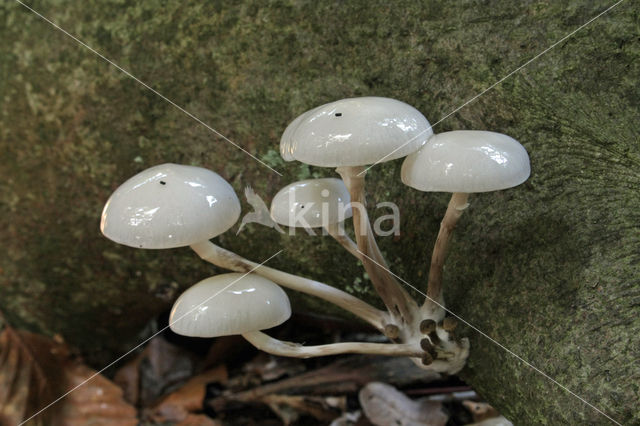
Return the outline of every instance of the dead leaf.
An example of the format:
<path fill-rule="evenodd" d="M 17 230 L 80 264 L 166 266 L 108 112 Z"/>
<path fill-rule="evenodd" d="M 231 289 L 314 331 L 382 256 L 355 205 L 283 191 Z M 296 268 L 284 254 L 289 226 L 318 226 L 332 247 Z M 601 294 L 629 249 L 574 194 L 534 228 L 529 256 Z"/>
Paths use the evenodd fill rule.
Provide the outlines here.
<path fill-rule="evenodd" d="M 228 377 L 226 368 L 223 366 L 218 366 L 217 368 L 206 371 L 192 378 L 177 390 L 163 398 L 160 403 L 148 412 L 147 416 L 155 422 L 178 422 L 185 421 L 191 413 L 202 412 L 207 384 L 214 382 L 226 383 Z"/>
<path fill-rule="evenodd" d="M 125 400 L 134 406 L 138 404 L 140 392 L 140 363 L 144 356 L 144 352 L 138 354 L 132 359 L 128 361 L 125 365 L 118 370 L 114 376 L 114 381 L 123 391 L 123 396 Z"/>
<path fill-rule="evenodd" d="M 82 385 L 30 421 L 29 425 L 65 426 L 84 425 L 88 424 L 100 426 L 114 425 L 137 425 L 136 410 L 123 400 L 121 389 L 101 375 L 96 375 L 86 383 L 81 384 L 94 375 L 95 371 L 86 366 L 72 356 L 67 346 L 60 341 L 56 341 L 44 336 L 24 331 L 16 331 L 6 326 L 0 335 L 0 425 L 14 426 L 35 414 L 50 403 L 78 385 Z"/>
<path fill-rule="evenodd" d="M 123 389 L 125 401 L 137 406 L 148 407 L 156 404 L 159 397 L 174 390 L 182 384 L 192 375 L 196 368 L 197 358 L 193 353 L 169 342 L 162 336 L 157 336 L 152 339 L 143 351 L 130 360 L 115 373 L 114 382 Z"/>
<path fill-rule="evenodd" d="M 122 389 L 102 375 L 95 375 L 95 371 L 83 364 L 75 363 L 69 365 L 64 369 L 67 385 L 69 389 L 82 385 L 69 394 L 61 403 L 61 423 L 66 426 L 85 425 L 105 426 L 110 425 L 138 425 L 135 408 L 124 401 Z"/>
<path fill-rule="evenodd" d="M 7 325 L 0 335 L 0 425 L 9 426 L 15 425 L 35 414 L 39 409 L 54 400 L 52 389 L 47 383 L 48 379 L 40 363 L 36 361 L 32 347 L 26 344 L 20 336 Z M 51 417 L 52 411 L 32 423 L 36 425 L 44 424 Z M 34 344 L 36 339 L 32 339 Z"/>
<path fill-rule="evenodd" d="M 423 400 L 419 401 L 412 400 L 392 386 L 384 383 L 372 382 L 362 388 L 359 394 L 359 401 L 366 416 L 374 425 L 381 426 L 391 425 L 404 426 L 444 426 L 447 422 L 449 417 L 443 410 L 441 402 Z"/>
<path fill-rule="evenodd" d="M 196 368 L 197 360 L 193 353 L 169 342 L 163 337 L 159 336 L 151 340 L 143 352 L 144 355 L 140 363 L 140 393 L 139 402 L 141 406 L 145 407 L 154 405 L 160 396 L 172 391 L 179 387 L 192 376 Z"/>

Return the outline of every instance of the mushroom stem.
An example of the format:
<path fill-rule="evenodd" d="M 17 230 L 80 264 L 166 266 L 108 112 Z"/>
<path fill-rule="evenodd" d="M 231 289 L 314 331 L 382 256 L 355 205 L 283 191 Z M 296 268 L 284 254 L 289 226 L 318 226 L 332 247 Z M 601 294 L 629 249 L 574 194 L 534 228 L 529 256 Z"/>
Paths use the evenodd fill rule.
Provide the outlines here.
<path fill-rule="evenodd" d="M 261 331 L 251 331 L 241 335 L 254 346 L 263 351 L 275 355 L 300 358 L 308 358 L 322 356 L 351 353 L 356 354 L 373 354 L 391 356 L 398 356 L 421 357 L 424 353 L 420 348 L 410 344 L 396 344 L 353 342 L 338 343 L 313 346 L 304 346 L 295 343 L 279 340 L 269 336 Z"/>
<path fill-rule="evenodd" d="M 442 284 L 443 266 L 449 243 L 454 229 L 458 220 L 464 211 L 468 206 L 468 193 L 453 193 L 442 221 L 432 254 L 428 280 L 427 297 L 425 300 L 423 307 L 430 306 L 432 308 L 438 304 L 443 305 L 444 301 L 442 291 Z"/>
<path fill-rule="evenodd" d="M 361 261 L 363 261 L 363 256 L 358 250 L 357 246 L 353 240 L 345 233 L 344 229 L 340 230 L 340 223 L 334 223 L 326 226 L 325 230 L 326 229 L 329 235 L 330 235 L 348 251 L 355 257 Z"/>
<path fill-rule="evenodd" d="M 367 213 L 364 187 L 365 171 L 364 166 L 356 167 L 339 167 L 335 170 L 342 178 L 350 194 L 352 204 L 353 220 L 356 239 L 358 249 L 362 256 L 362 262 L 378 294 L 393 316 L 398 318 L 400 324 L 412 324 L 414 315 L 417 310 L 417 305 L 395 278 L 389 273 L 387 264 L 380 251 L 375 239 Z"/>
<path fill-rule="evenodd" d="M 363 319 L 379 330 L 383 330 L 385 325 L 390 322 L 388 314 L 341 290 L 323 283 L 284 272 L 250 261 L 232 252 L 222 248 L 207 240 L 190 246 L 202 259 L 220 267 L 239 272 L 251 272 L 269 279 L 285 287 L 323 299 Z"/>

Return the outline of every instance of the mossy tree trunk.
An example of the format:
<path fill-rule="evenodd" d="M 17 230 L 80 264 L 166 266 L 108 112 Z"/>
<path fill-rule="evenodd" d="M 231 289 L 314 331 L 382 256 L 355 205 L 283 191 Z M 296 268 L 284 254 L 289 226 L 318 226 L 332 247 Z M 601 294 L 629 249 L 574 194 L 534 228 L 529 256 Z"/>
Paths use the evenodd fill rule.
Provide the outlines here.
<path fill-rule="evenodd" d="M 63 336 L 98 363 L 123 350 L 154 315 L 167 309 L 180 291 L 213 271 L 187 250 L 141 251 L 115 245 L 101 237 L 97 228 L 102 204 L 119 183 L 141 169 L 163 162 L 194 164 L 217 170 L 240 192 L 248 183 L 266 200 L 289 181 L 315 176 L 332 176 L 334 172 L 281 161 L 276 151 L 280 134 L 290 120 L 311 107 L 340 98 L 370 95 L 394 97 L 416 106 L 433 123 L 608 7 L 602 2 L 423 1 L 417 2 L 214 2 L 29 2 L 33 7 L 279 171 L 280 178 L 15 2 L 0 4 L 0 213 L 1 217 L 0 308 L 13 324 Z M 445 269 L 445 296 L 451 310 L 621 423 L 639 423 L 640 239 L 640 124 L 639 103 L 640 47 L 638 2 L 626 1 L 436 126 L 434 130 L 483 129 L 507 133 L 522 142 L 531 155 L 532 179 L 512 190 L 474 196 L 457 229 Z M 461 330 L 472 339 L 471 358 L 462 376 L 517 424 L 606 424 L 609 420 L 470 328 Z M 423 290 L 431 250 L 448 195 L 419 193 L 400 184 L 398 161 L 375 167 L 368 176 L 372 216 L 388 213 L 373 207 L 380 201 L 396 201 L 402 212 L 401 236 L 379 241 L 395 273 Z M 272 265 L 323 280 L 375 301 L 360 268 L 333 241 L 300 234 L 292 238 L 252 224 L 237 236 L 232 232 L 219 238 L 222 245 L 260 262 L 284 248 Z M 326 312 L 326 307 L 300 297 L 294 304 Z"/>

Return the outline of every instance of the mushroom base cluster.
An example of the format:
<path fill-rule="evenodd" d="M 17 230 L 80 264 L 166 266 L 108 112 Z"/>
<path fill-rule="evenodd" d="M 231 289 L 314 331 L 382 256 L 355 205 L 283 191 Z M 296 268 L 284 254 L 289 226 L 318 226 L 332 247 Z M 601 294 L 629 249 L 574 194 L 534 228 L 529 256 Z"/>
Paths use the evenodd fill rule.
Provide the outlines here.
<path fill-rule="evenodd" d="M 291 122 L 281 137 L 281 156 L 288 161 L 298 160 L 315 166 L 335 168 L 340 178 L 314 179 L 291 183 L 275 194 L 270 209 L 260 202 L 253 221 L 281 230 L 280 226 L 323 229 L 363 264 L 371 283 L 385 306 L 383 311 L 335 287 L 251 261 L 214 244 L 210 240 L 235 226 L 241 211 L 240 203 L 231 185 L 215 172 L 203 168 L 176 164 L 164 164 L 147 169 L 129 179 L 112 194 L 104 207 L 100 226 L 104 235 L 114 241 L 134 248 L 161 249 L 189 246 L 204 260 L 233 272 L 208 278 L 187 289 L 175 302 L 168 325 L 177 333 L 195 337 L 213 337 L 238 333 L 259 349 L 277 355 L 303 358 L 349 353 L 374 354 L 409 357 L 420 367 L 442 373 L 454 374 L 463 368 L 469 353 L 469 340 L 457 335 L 457 321 L 446 313 L 443 294 L 443 266 L 453 230 L 468 204 L 469 194 L 510 188 L 524 182 L 530 174 L 529 159 L 525 149 L 509 136 L 487 131 L 454 131 L 434 135 L 427 119 L 416 109 L 402 102 L 388 98 L 367 97 L 340 100 L 307 111 Z M 424 301 L 415 301 L 392 272 L 378 247 L 366 208 L 365 175 L 375 164 L 404 157 L 401 176 L 403 184 L 421 191 L 444 191 L 452 194 L 433 249 Z M 388 343 L 345 342 L 314 346 L 280 341 L 262 332 L 289 319 L 291 314 L 289 299 L 281 286 L 322 299 L 352 313 L 370 324 L 389 339 Z M 353 221 L 354 239 L 343 230 L 346 220 Z M 256 195 L 247 188 L 247 197 Z"/>

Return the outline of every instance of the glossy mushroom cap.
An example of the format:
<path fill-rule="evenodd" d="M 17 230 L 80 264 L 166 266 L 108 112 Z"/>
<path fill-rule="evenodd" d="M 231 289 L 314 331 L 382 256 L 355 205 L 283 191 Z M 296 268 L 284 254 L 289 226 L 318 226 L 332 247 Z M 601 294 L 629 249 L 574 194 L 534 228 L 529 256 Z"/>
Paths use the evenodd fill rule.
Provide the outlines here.
<path fill-rule="evenodd" d="M 281 139 L 280 149 L 281 155 L 286 161 L 297 160 L 307 164 L 324 167 L 361 166 L 403 157 L 419 149 L 433 133 L 429 122 L 418 110 L 407 104 L 393 99 L 378 97 L 362 97 L 345 99 L 326 104 L 306 112 L 294 120 L 285 130 Z"/>
<path fill-rule="evenodd" d="M 211 337 L 240 334 L 274 327 L 286 321 L 291 315 L 290 303 L 286 294 L 278 285 L 267 279 L 254 274 L 229 273 L 208 278 L 187 289 L 175 302 L 171 312 L 169 321 L 171 329 L 178 334 L 194 337 Z"/>
<path fill-rule="evenodd" d="M 274 197 L 271 204 L 271 218 L 279 224 L 294 227 L 302 227 L 307 225 L 311 228 L 325 226 L 341 222 L 352 216 L 349 193 L 343 181 L 335 178 L 322 178 L 305 180 L 292 183 L 281 189 Z"/>
<path fill-rule="evenodd" d="M 106 237 L 118 243 L 137 248 L 162 249 L 186 246 L 210 239 L 224 232 L 234 225 L 238 219 L 241 209 L 239 201 L 232 187 L 218 174 L 203 168 L 168 163 L 149 168 L 132 177 L 120 186 L 111 196 L 105 205 L 102 214 L 100 229 Z"/>
<path fill-rule="evenodd" d="M 422 191 L 463 192 L 468 193 L 485 192 L 509 188 L 523 183 L 530 175 L 529 157 L 524 147 L 514 139 L 504 134 L 485 131 L 452 131 L 434 135 L 425 146 L 405 159 L 401 171 L 402 183 Z"/>

